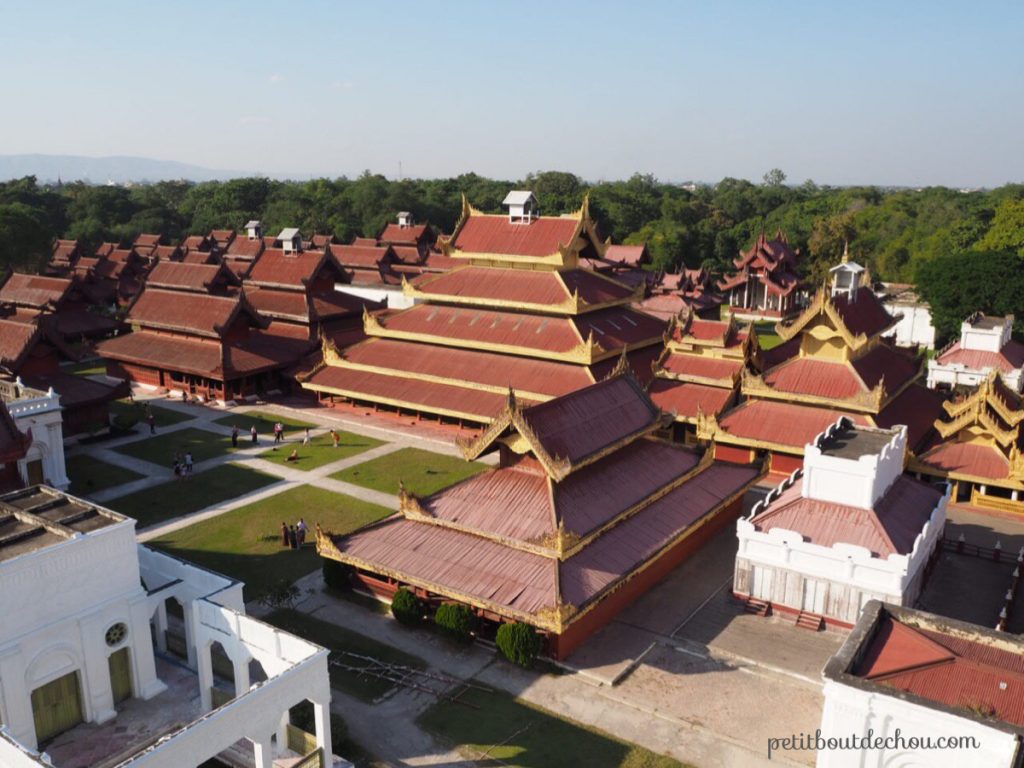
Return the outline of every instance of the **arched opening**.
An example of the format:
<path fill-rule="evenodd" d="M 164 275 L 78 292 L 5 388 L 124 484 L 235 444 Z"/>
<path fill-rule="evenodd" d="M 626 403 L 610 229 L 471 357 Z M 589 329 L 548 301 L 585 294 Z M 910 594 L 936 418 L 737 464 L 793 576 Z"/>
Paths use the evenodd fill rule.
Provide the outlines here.
<path fill-rule="evenodd" d="M 288 724 L 285 729 L 285 743 L 278 745 L 279 754 L 302 757 L 306 757 L 318 750 L 318 744 L 314 703 L 306 699 L 288 709 Z M 332 745 L 336 736 L 338 741 L 344 740 L 346 734 L 343 721 L 337 720 L 332 716 L 331 721 Z M 336 751 L 337 747 L 332 746 L 332 751 Z M 329 760 L 329 756 L 325 756 L 325 761 Z"/>
<path fill-rule="evenodd" d="M 84 712 L 79 671 L 75 670 L 34 689 L 31 694 L 31 703 L 37 741 L 40 747 L 62 733 L 84 722 Z"/>
<path fill-rule="evenodd" d="M 184 606 L 176 597 L 170 597 L 165 601 L 167 624 L 164 634 L 166 651 L 183 660 L 188 660 L 184 613 Z M 156 647 L 161 647 L 158 642 Z"/>
<path fill-rule="evenodd" d="M 249 661 L 249 673 L 250 685 L 255 685 L 259 683 L 265 682 L 268 678 L 263 666 L 259 661 L 254 658 Z"/>
<path fill-rule="evenodd" d="M 214 641 L 210 647 L 210 656 L 213 675 L 212 703 L 215 709 L 235 697 L 235 682 L 234 667 L 223 646 L 219 641 Z"/>

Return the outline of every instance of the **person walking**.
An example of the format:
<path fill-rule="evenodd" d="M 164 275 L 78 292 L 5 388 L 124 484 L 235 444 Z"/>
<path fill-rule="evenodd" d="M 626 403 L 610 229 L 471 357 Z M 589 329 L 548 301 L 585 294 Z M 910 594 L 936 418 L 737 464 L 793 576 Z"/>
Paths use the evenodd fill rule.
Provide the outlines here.
<path fill-rule="evenodd" d="M 340 435 L 332 428 L 330 431 L 330 433 L 333 443 L 333 448 L 338 448 L 340 443 Z"/>
<path fill-rule="evenodd" d="M 310 428 L 306 426 L 304 433 L 304 437 L 302 445 L 306 447 L 311 445 L 311 441 Z"/>
<path fill-rule="evenodd" d="M 250 431 L 252 444 L 254 445 L 258 444 L 258 436 L 257 427 L 253 424 Z"/>
<path fill-rule="evenodd" d="M 291 543 L 292 549 L 298 549 L 298 533 L 296 528 L 293 524 L 290 529 Z"/>
<path fill-rule="evenodd" d="M 191 452 L 187 451 L 184 456 L 185 470 L 186 476 L 191 475 L 193 471 L 193 457 Z"/>
<path fill-rule="evenodd" d="M 233 427 L 231 433 L 231 440 L 233 448 L 237 449 L 238 445 L 239 435 L 239 429 L 236 423 Z"/>
<path fill-rule="evenodd" d="M 283 426 L 280 422 L 276 422 L 273 428 L 274 438 L 274 444 L 279 443 L 283 441 Z"/>
<path fill-rule="evenodd" d="M 156 435 L 155 417 L 151 410 L 147 405 L 147 410 L 146 421 L 149 426 L 151 435 Z"/>
<path fill-rule="evenodd" d="M 282 540 L 282 547 L 289 547 L 289 531 L 288 526 L 286 522 L 282 522 L 281 526 Z"/>
<path fill-rule="evenodd" d="M 285 546 L 289 548 L 294 548 L 294 527 L 290 527 L 285 524 L 284 528 Z"/>
<path fill-rule="evenodd" d="M 299 541 L 298 542 L 299 547 L 301 548 L 305 541 L 308 530 L 308 525 L 305 523 L 304 518 L 300 518 L 296 526 Z"/>

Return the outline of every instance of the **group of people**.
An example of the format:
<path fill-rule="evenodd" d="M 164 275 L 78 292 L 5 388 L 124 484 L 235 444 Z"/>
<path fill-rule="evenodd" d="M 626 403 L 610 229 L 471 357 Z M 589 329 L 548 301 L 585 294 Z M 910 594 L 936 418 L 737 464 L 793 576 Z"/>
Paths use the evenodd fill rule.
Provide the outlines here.
<path fill-rule="evenodd" d="M 232 426 L 231 437 L 232 448 L 238 449 L 240 431 L 237 424 Z M 257 427 L 252 424 L 250 431 L 251 442 L 253 445 L 257 445 L 259 441 Z"/>
<path fill-rule="evenodd" d="M 187 451 L 183 454 L 179 453 L 175 454 L 173 466 L 175 477 L 181 479 L 186 478 L 193 473 L 193 457 L 191 451 Z"/>
<path fill-rule="evenodd" d="M 287 548 L 298 549 L 303 546 L 308 529 L 309 528 L 302 517 L 297 524 L 289 526 L 286 522 L 282 522 L 282 546 Z"/>

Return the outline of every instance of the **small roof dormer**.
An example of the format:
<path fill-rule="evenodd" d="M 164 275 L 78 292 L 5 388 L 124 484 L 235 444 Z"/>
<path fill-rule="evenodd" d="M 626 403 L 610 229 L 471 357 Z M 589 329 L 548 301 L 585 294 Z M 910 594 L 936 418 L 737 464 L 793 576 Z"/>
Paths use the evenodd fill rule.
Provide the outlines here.
<path fill-rule="evenodd" d="M 262 236 L 262 226 L 260 220 L 251 220 L 244 226 L 249 240 L 259 240 Z"/>
<path fill-rule="evenodd" d="M 280 233 L 277 238 L 281 245 L 281 248 L 287 253 L 293 253 L 302 251 L 303 247 L 301 234 L 299 228 L 285 228 Z"/>
<path fill-rule="evenodd" d="M 832 277 L 831 292 L 832 296 L 846 295 L 851 302 L 856 299 L 857 292 L 866 271 L 864 267 L 855 262 L 849 260 L 848 243 L 844 248 L 844 253 L 840 264 L 830 269 L 830 273 Z"/>
<path fill-rule="evenodd" d="M 502 205 L 509 207 L 509 222 L 530 223 L 540 215 L 538 202 L 532 191 L 512 190 L 503 201 Z"/>

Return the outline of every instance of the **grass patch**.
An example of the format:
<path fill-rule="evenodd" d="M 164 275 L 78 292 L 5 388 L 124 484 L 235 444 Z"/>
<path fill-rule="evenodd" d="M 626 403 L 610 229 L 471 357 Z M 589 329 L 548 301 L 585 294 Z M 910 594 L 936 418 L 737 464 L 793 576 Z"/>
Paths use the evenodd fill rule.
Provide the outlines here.
<path fill-rule="evenodd" d="M 762 349 L 769 350 L 781 344 L 782 340 L 775 331 L 775 322 L 759 322 L 755 324 L 758 341 Z"/>
<path fill-rule="evenodd" d="M 100 375 L 105 375 L 106 371 L 105 361 L 101 358 L 91 358 L 91 359 L 79 361 L 71 365 L 61 365 L 62 372 L 83 376 Z"/>
<path fill-rule="evenodd" d="M 607 734 L 560 717 L 550 712 L 523 702 L 504 692 L 469 689 L 459 699 L 479 708 L 471 710 L 462 704 L 441 700 L 417 718 L 418 724 L 454 745 L 470 759 L 480 759 L 485 752 L 490 759 L 525 768 L 571 768 L 582 765 L 592 768 L 683 768 L 683 764 L 672 758 L 656 754 L 642 747 L 619 740 Z"/>
<path fill-rule="evenodd" d="M 110 409 L 112 416 L 134 420 L 137 424 L 139 430 L 148 432 L 148 426 L 145 422 L 146 410 L 148 404 L 154 416 L 157 429 L 193 419 L 194 415 L 180 412 L 146 402 L 119 400 L 110 404 Z"/>
<path fill-rule="evenodd" d="M 71 482 L 69 490 L 73 495 L 84 496 L 129 482 L 143 478 L 144 476 L 125 468 L 104 462 L 88 454 L 75 454 L 66 459 L 66 470 Z"/>
<path fill-rule="evenodd" d="M 340 626 L 323 621 L 294 610 L 280 609 L 271 613 L 266 620 L 273 625 L 328 648 L 333 658 L 346 659 L 339 653 L 344 651 L 373 657 L 382 661 L 424 670 L 428 666 L 423 659 L 406 653 Z M 331 666 L 330 673 L 332 685 L 365 702 L 372 702 L 392 689 L 395 684 L 389 681 L 363 676 Z M 358 663 L 359 659 L 347 659 L 352 664 Z"/>
<path fill-rule="evenodd" d="M 397 494 L 400 479 L 410 493 L 420 496 L 427 496 L 486 469 L 487 465 L 477 462 L 468 462 L 459 458 L 416 448 L 404 448 L 386 455 L 345 469 L 331 475 L 332 478 L 391 494 Z"/>
<path fill-rule="evenodd" d="M 193 427 L 162 435 L 148 436 L 143 439 L 125 444 L 113 449 L 119 453 L 160 465 L 169 467 L 173 466 L 175 454 L 182 454 L 191 451 L 195 464 L 231 452 L 232 448 L 229 437 Z M 146 429 L 145 425 L 140 425 L 139 429 Z"/>
<path fill-rule="evenodd" d="M 381 445 L 381 441 L 355 434 L 339 431 L 340 443 L 338 448 L 333 448 L 333 441 L 329 433 L 312 437 L 310 446 L 303 446 L 300 439 L 293 439 L 261 454 L 259 458 L 289 467 L 302 470 L 311 470 L 330 463 L 344 459 Z M 287 460 L 293 449 L 298 451 L 299 458 L 296 462 Z"/>
<path fill-rule="evenodd" d="M 176 479 L 139 491 L 116 498 L 106 503 L 113 509 L 137 520 L 139 529 L 201 510 L 209 506 L 232 499 L 277 482 L 276 477 L 231 463 L 226 463 L 204 472 L 200 472 L 187 479 Z"/>
<path fill-rule="evenodd" d="M 267 437 L 273 440 L 273 425 L 279 421 L 285 429 L 286 435 L 303 430 L 307 427 L 313 428 L 317 426 L 313 423 L 282 417 L 270 412 L 260 411 L 249 411 L 249 412 L 229 415 L 214 420 L 213 423 L 230 428 L 237 425 L 240 431 L 240 439 L 248 439 L 251 427 L 255 425 L 261 437 Z"/>
<path fill-rule="evenodd" d="M 293 525 L 302 516 L 313 531 L 317 522 L 326 529 L 342 535 L 392 514 L 392 510 L 315 487 L 303 485 L 171 533 L 150 543 L 175 555 L 245 582 L 245 600 L 257 598 L 283 579 L 292 582 L 320 568 L 321 562 L 309 537 L 305 548 L 298 551 L 282 547 L 280 530 L 282 521 Z M 211 473 L 203 473 L 190 480 L 178 482 L 180 486 L 189 486 Z"/>

